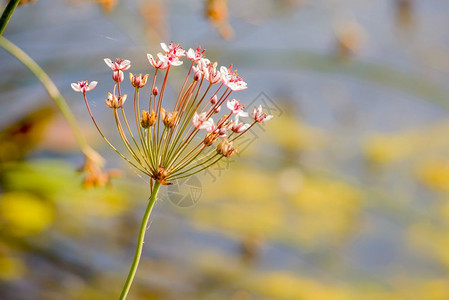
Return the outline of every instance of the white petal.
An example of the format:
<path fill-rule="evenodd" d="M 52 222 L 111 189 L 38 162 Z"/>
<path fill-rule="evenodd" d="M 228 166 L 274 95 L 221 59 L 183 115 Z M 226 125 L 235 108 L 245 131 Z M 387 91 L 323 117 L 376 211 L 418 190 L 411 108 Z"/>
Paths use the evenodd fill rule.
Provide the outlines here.
<path fill-rule="evenodd" d="M 273 115 L 269 115 L 262 121 L 265 122 L 271 120 L 273 117 Z"/>
<path fill-rule="evenodd" d="M 106 58 L 104 60 L 107 65 L 112 69 L 114 65 L 112 61 L 110 60 L 112 59 Z"/>
<path fill-rule="evenodd" d="M 201 125 L 199 121 L 199 115 L 197 113 L 196 111 L 192 119 L 192 121 L 193 125 L 197 128 Z"/>
<path fill-rule="evenodd" d="M 124 104 L 127 98 L 127 94 L 126 94 L 122 96 L 122 106 Z"/>
<path fill-rule="evenodd" d="M 195 52 L 191 47 L 187 52 L 187 58 L 191 59 L 195 58 Z"/>
<path fill-rule="evenodd" d="M 216 128 L 216 127 L 212 118 L 209 119 L 209 120 L 203 123 L 203 125 L 205 125 L 203 129 L 204 129 L 208 132 L 211 132 L 215 130 Z"/>
<path fill-rule="evenodd" d="M 128 60 L 124 60 L 121 64 L 121 66 L 124 71 L 128 70 L 131 66 L 131 62 Z"/>
<path fill-rule="evenodd" d="M 248 112 L 240 111 L 238 113 L 239 116 L 244 117 L 248 117 Z"/>
<path fill-rule="evenodd" d="M 157 55 L 159 59 L 160 60 L 164 62 L 167 62 L 168 61 L 167 56 L 163 55 L 162 53 L 158 53 Z"/>
<path fill-rule="evenodd" d="M 151 54 L 147 54 L 147 57 L 150 63 L 153 63 L 154 61 L 154 59 L 152 55 Z"/>
<path fill-rule="evenodd" d="M 236 100 L 234 99 L 230 100 L 228 100 L 227 103 L 228 110 L 229 109 L 233 111 L 234 111 L 235 104 Z"/>
<path fill-rule="evenodd" d="M 72 89 L 76 92 L 80 92 L 81 91 L 80 88 L 79 84 L 75 83 L 71 83 L 71 85 Z"/>
<path fill-rule="evenodd" d="M 183 62 L 179 60 L 174 60 L 176 61 L 172 61 L 171 64 L 173 66 L 179 66 L 183 64 Z"/>
<path fill-rule="evenodd" d="M 160 44 L 162 48 L 165 52 L 169 52 L 169 50 L 168 46 L 164 43 L 160 43 Z"/>
<path fill-rule="evenodd" d="M 93 90 L 96 86 L 98 83 L 97 81 L 91 81 L 93 82 L 89 83 L 88 88 L 88 90 Z"/>

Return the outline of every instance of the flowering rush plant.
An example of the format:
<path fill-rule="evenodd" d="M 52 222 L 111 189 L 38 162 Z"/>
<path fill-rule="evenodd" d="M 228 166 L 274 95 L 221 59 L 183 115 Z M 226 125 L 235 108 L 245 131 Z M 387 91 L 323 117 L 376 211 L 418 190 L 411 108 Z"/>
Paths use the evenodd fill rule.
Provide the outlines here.
<path fill-rule="evenodd" d="M 178 44 L 160 43 L 164 52 L 154 56 L 147 54 L 148 60 L 154 71 L 148 96 L 140 98 L 141 91 L 147 84 L 150 75 L 128 73 L 133 90 L 133 118 L 135 129 L 133 130 L 124 109 L 124 105 L 129 96 L 123 92 L 121 84 L 124 80 L 124 72 L 130 69 L 131 61 L 124 59 L 103 59 L 112 72 L 113 88 L 108 94 L 105 103 L 112 111 L 118 132 L 129 155 L 122 154 L 103 134 L 92 113 L 86 94 L 97 86 L 97 82 L 79 81 L 71 85 L 74 91 L 82 93 L 89 113 L 97 130 L 110 147 L 128 163 L 148 177 L 150 184 L 150 198 L 140 228 L 134 259 L 120 299 L 125 299 L 128 293 L 140 259 L 147 223 L 161 185 L 172 184 L 175 180 L 193 175 L 206 169 L 225 157 L 230 157 L 238 151 L 233 144 L 257 123 L 263 123 L 273 118 L 262 111 L 262 107 L 255 108 L 250 116 L 239 99 L 232 98 L 230 94 L 247 88 L 247 84 L 232 66 L 218 68 L 218 64 L 206 58 L 200 46 L 195 50 L 191 49 L 186 51 Z M 183 64 L 183 56 L 190 60 L 190 67 L 181 89 L 171 107 L 163 102 L 170 69 Z M 253 119 L 248 123 L 243 122 L 242 118 Z"/>

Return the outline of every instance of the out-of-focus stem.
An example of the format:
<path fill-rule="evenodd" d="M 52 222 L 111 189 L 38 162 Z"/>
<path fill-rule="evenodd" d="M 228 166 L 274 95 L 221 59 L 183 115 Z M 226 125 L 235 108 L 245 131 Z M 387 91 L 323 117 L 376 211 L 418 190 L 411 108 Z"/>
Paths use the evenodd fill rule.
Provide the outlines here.
<path fill-rule="evenodd" d="M 1 37 L 3 33 L 14 11 L 18 5 L 20 1 L 21 0 L 10 0 L 7 5 L 1 16 L 0 21 L 0 35 Z"/>
<path fill-rule="evenodd" d="M 43 85 L 49 95 L 54 101 L 71 128 L 82 152 L 86 155 L 92 158 L 92 154 L 96 153 L 88 144 L 70 108 L 54 83 L 41 67 L 30 57 L 22 50 L 17 46 L 5 38 L 0 36 L 0 46 L 3 48 L 17 59 L 31 71 L 39 80 Z"/>
<path fill-rule="evenodd" d="M 142 252 L 144 241 L 145 234 L 147 230 L 147 226 L 151 212 L 154 206 L 159 189 L 161 184 L 157 181 L 155 181 L 144 215 L 142 219 L 139 231 L 137 243 L 133 260 L 129 273 L 122 291 L 119 299 L 122 300 L 126 299 L 136 273 Z"/>

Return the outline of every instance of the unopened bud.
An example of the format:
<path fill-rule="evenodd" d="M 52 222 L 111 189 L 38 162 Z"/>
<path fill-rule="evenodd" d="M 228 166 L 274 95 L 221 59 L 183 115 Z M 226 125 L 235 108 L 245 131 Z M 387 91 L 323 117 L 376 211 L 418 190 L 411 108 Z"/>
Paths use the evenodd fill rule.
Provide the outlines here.
<path fill-rule="evenodd" d="M 218 132 L 220 136 L 225 136 L 227 131 L 227 128 L 225 127 L 221 127 L 223 128 L 220 128 Z"/>
<path fill-rule="evenodd" d="M 213 104 L 216 104 L 218 99 L 216 95 L 215 95 L 211 98 L 210 102 Z"/>
<path fill-rule="evenodd" d="M 198 72 L 196 72 L 193 78 L 194 81 L 198 81 L 200 77 L 200 76 Z"/>
<path fill-rule="evenodd" d="M 112 78 L 115 82 L 122 82 L 124 79 L 124 75 L 122 71 L 120 70 L 115 70 L 117 71 L 113 71 Z"/>
<path fill-rule="evenodd" d="M 157 87 L 154 87 L 152 91 L 152 93 L 154 96 L 158 95 L 158 91 L 159 92 Z"/>
<path fill-rule="evenodd" d="M 218 106 L 220 107 L 216 107 L 214 110 L 214 113 L 219 113 L 221 109 L 221 106 Z"/>

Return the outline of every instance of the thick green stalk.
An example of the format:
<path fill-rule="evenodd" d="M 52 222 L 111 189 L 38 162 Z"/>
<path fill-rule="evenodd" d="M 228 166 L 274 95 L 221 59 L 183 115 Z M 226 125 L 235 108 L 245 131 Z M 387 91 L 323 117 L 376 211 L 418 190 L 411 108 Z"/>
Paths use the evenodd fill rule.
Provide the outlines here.
<path fill-rule="evenodd" d="M 133 261 L 127 278 L 121 294 L 119 299 L 122 300 L 126 299 L 134 278 L 135 274 L 137 270 L 141 255 L 143 247 L 145 234 L 147 229 L 147 225 L 149 220 L 150 215 L 155 203 L 158 191 L 160 187 L 160 182 L 156 181 L 154 185 L 143 217 L 141 223 L 136 247 Z"/>
<path fill-rule="evenodd" d="M 20 1 L 21 0 L 10 0 L 7 5 L 0 19 L 0 35 L 1 37 L 14 11 L 18 5 Z"/>

